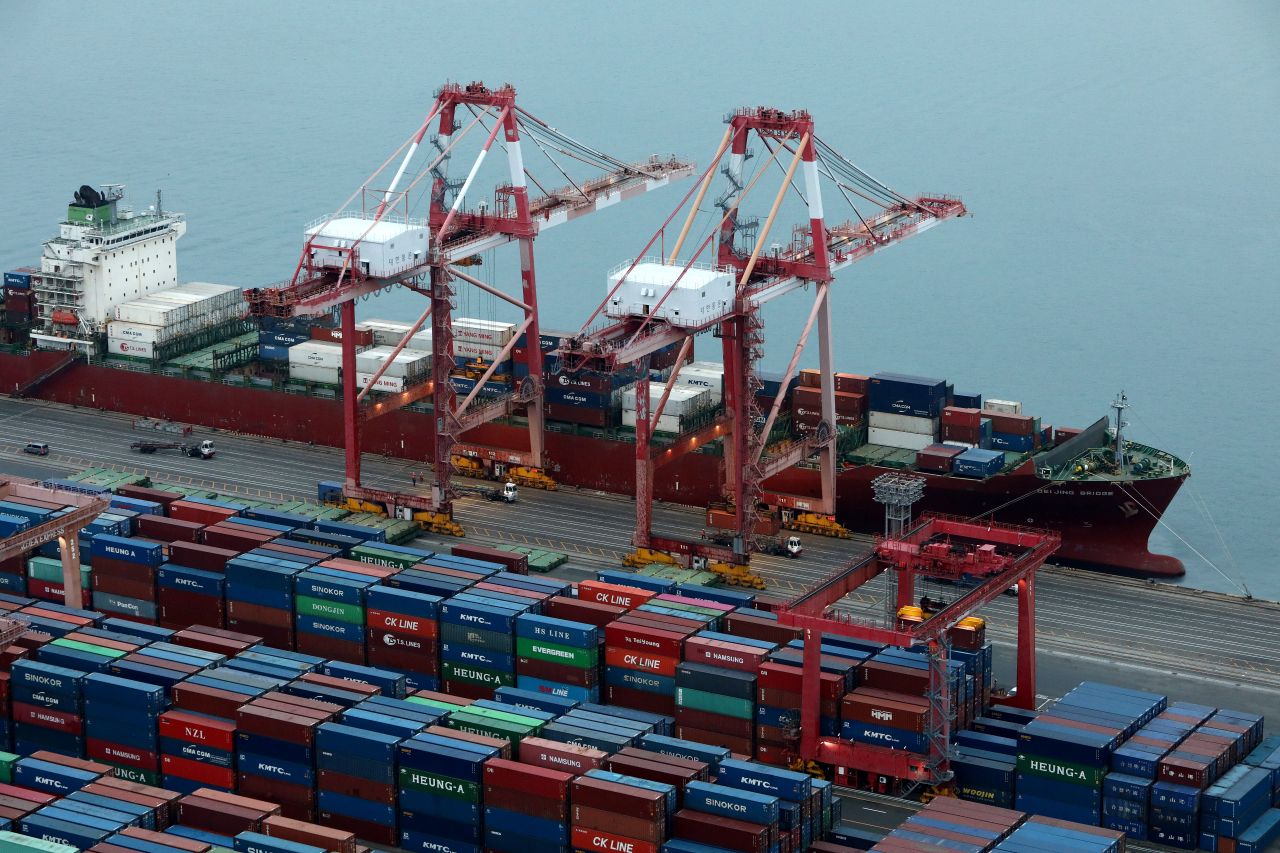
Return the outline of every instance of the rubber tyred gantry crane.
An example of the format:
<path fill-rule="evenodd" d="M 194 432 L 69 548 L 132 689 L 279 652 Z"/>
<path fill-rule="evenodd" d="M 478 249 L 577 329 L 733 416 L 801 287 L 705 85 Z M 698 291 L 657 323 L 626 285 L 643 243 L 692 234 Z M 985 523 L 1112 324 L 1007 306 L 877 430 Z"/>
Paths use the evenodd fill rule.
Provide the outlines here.
<path fill-rule="evenodd" d="M 521 334 L 540 340 L 533 241 L 541 231 L 692 174 L 694 164 L 674 157 L 627 164 L 572 140 L 517 106 L 514 87 L 491 88 L 473 83 L 442 86 L 423 125 L 353 194 L 336 214 L 312 224 L 292 279 L 276 286 L 245 291 L 253 315 L 283 317 L 321 314 L 340 307 L 346 468 L 345 497 L 385 504 L 390 512 L 402 507 L 424 510 L 445 529 L 460 532 L 452 523 L 451 459 L 465 431 L 524 406 L 528 409 L 530 451 L 500 450 L 503 459 L 536 468 L 542 467 L 542 351 L 535 342 L 525 348 L 528 375 L 514 391 L 494 398 L 482 394 L 487 381 L 510 354 Z M 361 487 L 359 437 L 362 422 L 430 395 L 436 416 L 434 455 L 435 483 L 431 496 L 403 495 Z M 455 367 L 452 320 L 455 277 L 520 308 L 524 318 L 517 331 L 459 405 L 450 376 Z M 429 305 L 410 332 L 359 392 L 357 388 L 354 300 L 398 284 L 429 298 Z M 397 394 L 364 399 L 400 350 L 429 319 L 432 332 L 432 377 Z M 459 270 L 458 262 L 510 242 L 519 243 L 522 294 L 518 300 Z M 509 178 L 496 188 L 493 206 L 465 207 L 468 194 L 495 140 L 506 152 Z M 522 132 L 544 153 L 568 185 L 548 191 L 527 170 L 521 147 Z M 464 181 L 450 182 L 448 164 L 462 139 L 477 128 L 488 134 Z M 404 189 L 398 189 L 409 165 L 434 122 L 439 129 L 428 141 L 437 154 Z M 574 180 L 550 154 L 551 149 L 604 171 L 590 180 Z M 431 175 L 427 219 L 412 219 L 411 192 Z M 371 247 L 401 234 L 409 245 L 393 251 L 391 267 Z M 402 151 L 405 155 L 386 190 L 369 187 Z M 526 178 L 543 193 L 531 200 Z M 348 208 L 358 195 L 362 197 L 361 209 Z M 375 268 L 369 259 L 377 256 L 383 267 Z"/>
<path fill-rule="evenodd" d="M 949 631 L 972 613 L 1016 584 L 1019 597 L 1017 690 L 1005 703 L 1029 709 L 1035 708 L 1034 573 L 1061 544 L 1061 535 L 1055 532 L 925 512 L 916 524 L 900 537 L 880 537 L 870 551 L 855 558 L 777 612 L 779 624 L 804 629 L 803 687 L 798 758 L 928 784 L 939 784 L 949 779 L 949 729 L 953 714 L 949 668 Z M 821 640 L 823 633 L 900 646 L 927 645 L 930 677 L 929 756 L 820 735 L 820 704 Z M 842 599 L 884 571 L 896 571 L 899 608 L 912 603 L 916 575 L 972 583 L 974 587 L 930 618 L 913 625 L 869 618 L 835 607 Z"/>
<path fill-rule="evenodd" d="M 69 505 L 73 508 L 55 519 L 0 540 L 0 562 L 23 557 L 33 549 L 52 541 L 58 540 L 63 573 L 64 597 L 65 605 L 78 609 L 83 607 L 79 545 L 80 541 L 79 532 L 90 522 L 110 508 L 110 499 L 58 489 L 47 488 L 32 480 L 15 477 L 0 479 L 0 500 L 12 497 L 32 499 L 65 506 Z M 5 626 L 0 624 L 0 634 L 4 634 Z"/>
<path fill-rule="evenodd" d="M 566 369 L 611 372 L 640 367 L 636 393 L 636 528 L 633 545 L 745 565 L 755 547 L 754 532 L 765 479 L 818 453 L 822 482 L 820 504 L 803 508 L 834 513 L 838 426 L 834 393 L 830 287 L 837 270 L 967 211 L 959 198 L 943 195 L 903 196 L 876 181 L 821 140 L 809 113 L 761 107 L 737 110 L 726 118 L 728 128 L 708 168 L 638 257 L 621 267 L 605 300 L 576 337 L 563 341 L 559 354 Z M 735 526 L 731 549 L 654 537 L 651 531 L 654 470 L 717 438 L 724 440 L 724 494 L 733 507 Z M 657 449 L 649 443 L 696 335 L 709 331 L 721 338 L 724 368 L 723 412 L 712 421 Z M 762 306 L 811 283 L 816 296 L 779 391 L 764 418 L 755 401 L 761 385 L 754 368 L 763 350 Z M 806 342 L 816 325 L 822 381 L 822 419 L 816 430 L 800 440 L 785 442 L 766 453 L 765 446 Z M 704 241 L 686 262 L 679 254 L 726 151 L 727 188 L 715 204 L 720 209 Z M 741 202 L 772 163 L 790 161 L 764 225 L 739 215 Z M 792 228 L 790 245 L 765 247 L 787 191 L 799 194 L 808 211 L 808 225 Z M 657 405 L 650 411 L 648 358 L 657 351 L 680 346 L 675 366 Z M 853 209 L 857 219 L 833 227 L 827 224 L 819 176 L 828 178 Z M 645 257 L 689 199 L 698 190 L 669 257 Z M 753 154 L 747 143 L 754 136 L 769 150 L 769 158 L 748 181 L 743 166 Z M 864 216 L 848 194 L 859 196 L 874 213 Z M 714 238 L 718 242 L 711 261 L 698 261 Z M 796 507 L 788 496 L 769 496 L 771 502 Z M 803 193 L 795 183 L 796 171 L 803 172 Z M 603 313 L 607 320 L 594 328 L 591 324 Z"/>

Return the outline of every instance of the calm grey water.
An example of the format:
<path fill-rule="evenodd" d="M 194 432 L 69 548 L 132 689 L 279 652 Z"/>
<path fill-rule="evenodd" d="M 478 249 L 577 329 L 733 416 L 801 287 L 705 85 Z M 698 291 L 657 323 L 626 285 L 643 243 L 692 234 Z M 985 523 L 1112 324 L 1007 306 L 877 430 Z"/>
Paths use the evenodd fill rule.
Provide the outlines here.
<path fill-rule="evenodd" d="M 1258 597 L 1280 598 L 1276 421 L 1280 419 L 1275 258 L 1280 250 L 1280 7 L 1273 2 L 922 2 L 898 5 L 669 3 L 491 4 L 338 3 L 94 4 L 0 1 L 0 174 L 0 263 L 7 269 L 32 263 L 80 183 L 125 183 L 135 204 L 149 205 L 162 187 L 167 207 L 187 214 L 179 278 L 260 286 L 289 276 L 298 258 L 303 223 L 335 209 L 419 124 L 444 80 L 516 84 L 524 107 L 566 133 L 626 160 L 669 150 L 707 162 L 723 132 L 722 116 L 739 104 L 810 109 L 823 139 L 900 192 L 941 191 L 962 195 L 973 213 L 844 271 L 835 290 L 838 365 L 848 372 L 892 371 L 947 376 L 961 390 L 1020 401 L 1047 424 L 1085 426 L 1123 389 L 1133 403 L 1131 437 L 1190 459 L 1195 475 L 1174 503 L 1152 545 L 1187 562 L 1189 584 L 1228 591 L 1243 580 Z M 638 252 L 687 189 L 688 182 L 550 231 L 536 245 L 544 327 L 580 326 L 603 295 L 604 271 Z M 770 308 L 768 367 L 784 367 L 809 306 L 799 295 Z M 361 315 L 409 319 L 421 310 L 411 298 L 388 295 L 361 306 Z M 514 254 L 504 249 L 483 270 L 506 289 L 519 287 Z M 802 211 L 789 202 L 770 241 L 782 241 Z M 504 170 L 497 156 L 475 184 L 487 194 Z M 828 221 L 849 217 L 848 207 L 827 189 Z M 751 209 L 763 217 L 777 185 L 776 175 Z M 471 298 L 469 314 L 505 316 L 488 302 Z M 553 174 L 525 147 L 534 176 Z"/>

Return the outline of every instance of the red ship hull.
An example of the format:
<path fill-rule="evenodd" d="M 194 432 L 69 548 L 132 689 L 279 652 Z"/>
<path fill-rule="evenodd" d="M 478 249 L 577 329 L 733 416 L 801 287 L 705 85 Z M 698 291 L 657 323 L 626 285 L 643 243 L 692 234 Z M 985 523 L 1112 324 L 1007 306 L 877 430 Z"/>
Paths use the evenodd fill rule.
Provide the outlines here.
<path fill-rule="evenodd" d="M 1029 462 L 1014 472 L 980 481 L 923 473 L 928 480 L 918 511 L 932 510 L 969 518 L 995 512 L 995 520 L 1048 528 L 1062 532 L 1062 545 L 1056 560 L 1105 571 L 1166 578 L 1184 575 L 1183 563 L 1174 557 L 1149 553 L 1147 542 L 1158 518 L 1173 500 L 1186 475 L 1124 483 L 1062 482 L 1046 487 Z M 342 412 L 337 402 L 258 389 L 76 364 L 42 383 L 35 396 L 52 401 L 335 447 L 343 445 Z M 620 494 L 634 494 L 634 444 L 556 433 L 546 433 L 547 469 L 560 483 Z M 422 461 L 433 457 L 433 437 L 428 417 L 402 409 L 371 420 L 361 428 L 362 451 Z M 693 452 L 656 471 L 655 498 L 699 507 L 720 499 L 721 456 Z M 870 481 L 889 469 L 863 465 L 838 474 L 838 521 L 853 530 L 872 534 L 883 529 L 883 508 L 873 501 Z M 27 356 L 0 355 L 0 392 L 11 392 L 57 363 L 60 353 L 35 352 Z M 529 448 L 525 429 L 489 423 L 464 435 L 466 443 L 517 450 Z M 817 496 L 818 472 L 795 467 L 766 481 L 765 490 L 801 497 Z"/>

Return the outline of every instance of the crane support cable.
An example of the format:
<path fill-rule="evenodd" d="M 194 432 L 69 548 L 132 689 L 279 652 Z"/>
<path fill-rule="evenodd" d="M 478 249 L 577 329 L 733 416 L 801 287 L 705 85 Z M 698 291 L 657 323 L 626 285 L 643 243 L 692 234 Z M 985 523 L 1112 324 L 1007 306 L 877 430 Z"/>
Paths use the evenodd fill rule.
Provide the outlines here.
<path fill-rule="evenodd" d="M 871 227 L 845 192 L 845 188 L 840 182 L 830 175 L 830 171 L 828 168 L 826 173 L 836 185 L 842 196 L 862 223 L 868 234 L 873 233 Z M 825 169 L 827 168 L 825 160 L 820 151 L 816 151 L 817 157 Z"/>
<path fill-rule="evenodd" d="M 793 180 L 788 182 L 790 186 L 796 193 L 807 208 L 808 204 L 807 199 L 804 194 L 795 184 Z M 760 137 L 766 148 L 772 151 L 772 149 L 767 139 L 764 136 Z M 782 168 L 781 164 L 779 161 L 777 164 L 780 169 Z M 788 146 L 788 151 L 792 151 L 791 150 Z"/>
<path fill-rule="evenodd" d="M 542 192 L 544 196 L 549 194 L 529 171 L 522 167 L 523 174 Z M 504 153 L 510 154 L 504 142 L 500 141 L 498 142 Z M 470 104 L 466 104 L 469 111 L 474 115 L 476 114 L 474 106 Z M 481 127 L 488 133 L 489 128 L 481 122 Z M 537 140 L 533 140 L 536 145 Z"/>
<path fill-rule="evenodd" d="M 915 201 L 896 192 L 845 158 L 837 151 L 815 135 L 815 140 L 840 163 L 844 164 L 855 173 L 898 200 L 904 204 L 918 208 L 927 213 L 932 213 Z"/>
<path fill-rule="evenodd" d="M 531 133 L 538 132 L 544 133 L 558 140 L 564 145 L 577 148 L 583 152 L 594 156 L 623 170 L 635 172 L 655 179 L 659 177 L 633 165 L 625 163 L 604 153 L 591 148 L 552 128 L 520 107 L 516 107 L 518 112 L 532 119 L 538 126 L 529 128 Z"/>
<path fill-rule="evenodd" d="M 569 183 L 586 201 L 590 202 L 591 199 L 550 155 L 537 138 L 521 120 L 517 116 L 517 123 L 521 128 L 525 129 L 528 136 Z M 544 189 L 544 194 L 549 195 Z"/>

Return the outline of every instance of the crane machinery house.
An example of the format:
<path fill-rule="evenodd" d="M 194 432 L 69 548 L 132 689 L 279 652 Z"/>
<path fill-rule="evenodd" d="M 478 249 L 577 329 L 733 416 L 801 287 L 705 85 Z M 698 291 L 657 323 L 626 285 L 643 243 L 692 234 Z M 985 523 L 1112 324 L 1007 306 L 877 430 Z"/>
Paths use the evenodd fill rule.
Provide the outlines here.
<path fill-rule="evenodd" d="M 701 327 L 726 315 L 732 307 L 734 292 L 732 271 L 706 264 L 694 264 L 687 269 L 684 263 L 666 264 L 659 258 L 642 260 L 631 269 L 632 261 L 628 261 L 611 270 L 608 279 L 608 291 L 613 293 L 606 310 L 610 318 L 641 315 L 661 319 L 674 326 L 687 327 Z"/>
<path fill-rule="evenodd" d="M 381 220 L 375 222 L 372 213 L 351 211 L 334 218 L 320 217 L 305 228 L 305 239 L 309 242 L 312 261 L 318 266 L 340 268 L 349 263 L 348 258 L 353 249 L 359 271 L 374 278 L 390 277 L 420 265 L 425 258 L 430 237 L 427 221 L 423 219 L 406 219 L 401 215 L 385 214 Z"/>

